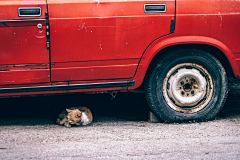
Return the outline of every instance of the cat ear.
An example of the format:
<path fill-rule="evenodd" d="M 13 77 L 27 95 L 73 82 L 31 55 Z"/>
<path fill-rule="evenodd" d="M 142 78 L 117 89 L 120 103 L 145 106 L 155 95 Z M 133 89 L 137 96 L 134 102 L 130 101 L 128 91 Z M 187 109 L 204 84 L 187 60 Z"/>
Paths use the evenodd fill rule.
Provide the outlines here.
<path fill-rule="evenodd" d="M 68 109 L 65 110 L 70 113 L 72 110 Z"/>

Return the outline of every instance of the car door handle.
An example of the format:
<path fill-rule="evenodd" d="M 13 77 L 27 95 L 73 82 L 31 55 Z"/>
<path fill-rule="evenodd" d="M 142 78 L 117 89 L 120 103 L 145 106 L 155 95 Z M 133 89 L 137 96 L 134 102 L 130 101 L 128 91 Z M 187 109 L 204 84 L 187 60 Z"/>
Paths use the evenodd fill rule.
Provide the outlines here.
<path fill-rule="evenodd" d="M 166 4 L 144 4 L 144 12 L 147 13 L 165 13 L 166 11 Z"/>
<path fill-rule="evenodd" d="M 41 15 L 41 8 L 39 7 L 20 7 L 22 8 L 18 8 L 18 16 L 21 17 L 40 17 Z"/>

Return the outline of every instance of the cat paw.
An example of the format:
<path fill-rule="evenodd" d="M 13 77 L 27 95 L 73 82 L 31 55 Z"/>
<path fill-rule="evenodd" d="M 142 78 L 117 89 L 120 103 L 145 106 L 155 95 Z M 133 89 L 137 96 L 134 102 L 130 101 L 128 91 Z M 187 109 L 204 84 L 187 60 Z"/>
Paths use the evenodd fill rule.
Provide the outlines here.
<path fill-rule="evenodd" d="M 57 118 L 56 123 L 60 125 L 61 124 L 61 120 L 59 118 L 58 120 Z"/>
<path fill-rule="evenodd" d="M 64 125 L 65 127 L 70 128 L 71 126 L 68 122 L 68 125 L 66 122 Z"/>

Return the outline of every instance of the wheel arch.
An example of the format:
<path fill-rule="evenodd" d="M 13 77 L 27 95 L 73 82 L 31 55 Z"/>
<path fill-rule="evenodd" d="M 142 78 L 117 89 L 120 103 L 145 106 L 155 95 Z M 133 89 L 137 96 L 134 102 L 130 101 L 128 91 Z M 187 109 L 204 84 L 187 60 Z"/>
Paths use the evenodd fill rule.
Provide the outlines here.
<path fill-rule="evenodd" d="M 164 48 L 157 53 L 153 58 L 151 62 L 147 71 L 148 72 L 150 67 L 154 65 L 158 59 L 163 57 L 174 50 L 189 48 L 191 48 L 200 49 L 205 51 L 211 54 L 219 60 L 225 69 L 228 77 L 234 77 L 235 75 L 232 67 L 230 62 L 228 58 L 223 51 L 216 47 L 211 45 L 205 44 L 196 44 L 192 43 L 194 44 L 180 44 L 169 46 L 165 48 Z"/>
<path fill-rule="evenodd" d="M 133 89 L 138 87 L 143 84 L 149 72 L 158 60 L 174 50 L 186 48 L 194 48 L 203 50 L 211 54 L 217 58 L 221 63 L 225 69 L 228 77 L 238 77 L 237 63 L 235 58 L 233 54 L 229 48 L 224 44 L 218 40 L 211 38 L 207 37 L 195 36 L 190 36 L 186 37 L 172 37 L 170 38 L 166 37 L 162 39 L 159 39 L 151 44 L 145 51 L 141 58 L 135 77 L 136 81 L 135 87 Z"/>

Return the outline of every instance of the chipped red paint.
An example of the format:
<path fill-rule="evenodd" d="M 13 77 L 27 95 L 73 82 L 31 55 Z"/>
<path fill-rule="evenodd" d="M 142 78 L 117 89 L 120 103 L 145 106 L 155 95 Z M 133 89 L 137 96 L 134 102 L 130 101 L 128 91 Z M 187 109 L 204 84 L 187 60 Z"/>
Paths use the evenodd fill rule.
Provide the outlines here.
<path fill-rule="evenodd" d="M 39 86 L 46 86 L 66 84 L 78 84 L 110 82 L 135 81 L 134 85 L 130 86 L 93 88 L 70 90 L 53 91 L 6 93 L 0 91 L 0 96 L 4 96 L 63 93 L 70 92 L 98 92 L 116 90 L 125 90 L 134 89 L 140 86 L 151 63 L 154 58 L 162 49 L 176 45 L 197 44 L 212 46 L 222 51 L 230 65 L 236 77 L 240 77 L 240 34 L 239 30 L 240 18 L 240 1 L 234 0 L 219 1 L 213 0 L 193 0 L 189 1 L 183 0 L 133 0 L 129 1 L 121 0 L 116 1 L 104 0 L 28 0 L 6 0 L 0 2 L 0 88 L 9 88 Z M 36 16 L 26 17 L 18 15 L 18 7 L 41 7 L 41 16 Z M 166 4 L 166 13 L 144 13 L 144 4 Z M 46 26 L 50 28 L 50 49 L 47 49 L 47 39 Z M 171 20 L 175 20 L 175 29 L 173 33 L 170 32 Z M 47 26 L 46 22 L 45 12 L 49 13 L 49 26 Z M 36 27 L 39 23 L 43 26 L 40 28 Z"/>

